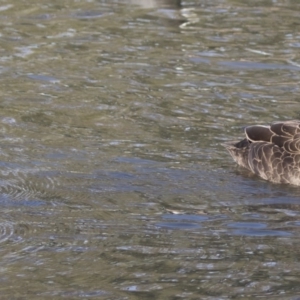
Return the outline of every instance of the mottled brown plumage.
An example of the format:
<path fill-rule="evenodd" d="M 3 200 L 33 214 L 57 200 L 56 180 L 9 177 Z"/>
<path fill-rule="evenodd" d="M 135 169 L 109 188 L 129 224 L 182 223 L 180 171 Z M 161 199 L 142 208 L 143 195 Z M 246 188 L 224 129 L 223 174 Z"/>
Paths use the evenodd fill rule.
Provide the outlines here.
<path fill-rule="evenodd" d="M 277 122 L 269 126 L 256 125 L 247 127 L 245 129 L 246 138 L 239 142 L 229 142 L 224 145 L 236 162 L 238 164 L 248 169 L 262 178 L 277 183 L 287 183 L 295 185 L 300 185 L 300 120 L 292 120 L 290 121 Z"/>

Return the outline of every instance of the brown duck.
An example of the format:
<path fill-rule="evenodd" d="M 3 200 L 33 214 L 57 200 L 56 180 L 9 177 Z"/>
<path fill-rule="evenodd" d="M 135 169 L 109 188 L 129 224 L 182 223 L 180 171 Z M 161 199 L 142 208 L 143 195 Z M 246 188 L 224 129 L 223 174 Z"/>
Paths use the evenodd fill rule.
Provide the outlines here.
<path fill-rule="evenodd" d="M 245 167 L 262 178 L 277 183 L 287 183 L 295 185 L 300 185 L 300 120 L 292 120 L 290 121 L 277 122 L 269 126 L 255 125 L 246 127 L 245 132 L 246 138 L 238 142 L 237 141 L 229 142 L 224 145 L 238 165 Z"/>

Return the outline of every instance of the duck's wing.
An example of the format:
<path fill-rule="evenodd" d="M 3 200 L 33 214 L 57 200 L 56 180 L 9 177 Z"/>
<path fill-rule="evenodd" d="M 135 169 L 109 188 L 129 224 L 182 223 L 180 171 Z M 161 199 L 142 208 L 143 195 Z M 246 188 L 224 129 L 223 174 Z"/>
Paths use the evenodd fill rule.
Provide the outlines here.
<path fill-rule="evenodd" d="M 237 164 L 246 168 L 254 172 L 255 172 L 251 162 L 252 159 L 256 158 L 257 155 L 262 155 L 262 151 L 260 150 L 257 152 L 253 153 L 253 157 L 250 157 L 250 145 L 252 149 L 252 146 L 257 142 L 261 142 L 270 143 L 272 136 L 276 134 L 271 130 L 269 126 L 253 125 L 255 126 L 249 126 L 245 128 L 246 138 L 238 142 L 236 141 L 230 141 L 222 145 L 228 150 L 228 151 L 234 160 Z"/>
<path fill-rule="evenodd" d="M 277 145 L 283 147 L 286 152 L 293 154 L 299 154 L 300 152 L 300 121 L 298 120 L 292 120 L 294 121 L 289 121 L 280 123 L 276 123 L 271 126 L 272 130 L 276 135 L 273 138 L 272 142 Z M 281 138 L 279 137 L 285 137 L 283 138 L 279 139 Z"/>
<path fill-rule="evenodd" d="M 251 143 L 249 147 L 248 158 L 249 167 L 254 173 L 265 179 L 275 182 L 282 182 L 300 185 L 300 121 L 288 121 L 275 123 L 268 127 L 260 126 L 251 126 L 246 128 L 245 130 L 247 138 Z"/>
<path fill-rule="evenodd" d="M 300 153 L 300 120 L 290 120 L 292 121 L 279 122 L 275 123 L 270 126 L 265 126 L 257 125 L 246 127 L 245 130 L 246 137 L 249 141 L 254 143 L 257 142 L 267 142 L 282 148 L 289 153 Z"/>

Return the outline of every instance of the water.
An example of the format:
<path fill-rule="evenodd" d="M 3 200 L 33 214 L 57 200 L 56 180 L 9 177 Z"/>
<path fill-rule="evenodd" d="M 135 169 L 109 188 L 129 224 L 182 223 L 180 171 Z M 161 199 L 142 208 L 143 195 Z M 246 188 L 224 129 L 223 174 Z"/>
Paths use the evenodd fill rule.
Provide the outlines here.
<path fill-rule="evenodd" d="M 236 166 L 221 144 L 225 141 L 242 138 L 244 126 L 251 124 L 267 124 L 274 121 L 299 118 L 300 36 L 297 31 L 299 5 L 297 1 L 258 1 L 247 3 L 225 0 L 213 1 L 67 1 L 3 3 L 0 7 L 0 146 L 0 254 L 0 283 L 1 299 L 92 299 L 254 299 L 296 299 L 300 298 L 299 271 L 300 188 L 291 186 L 271 184 Z"/>

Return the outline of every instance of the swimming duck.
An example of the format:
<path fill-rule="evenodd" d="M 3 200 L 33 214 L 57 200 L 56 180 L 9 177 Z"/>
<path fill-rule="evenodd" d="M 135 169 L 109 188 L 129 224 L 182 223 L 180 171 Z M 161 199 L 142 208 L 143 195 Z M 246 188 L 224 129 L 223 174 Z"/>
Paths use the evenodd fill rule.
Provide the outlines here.
<path fill-rule="evenodd" d="M 276 122 L 269 126 L 257 125 L 249 126 L 245 128 L 245 132 L 246 138 L 238 142 L 236 141 L 229 142 L 224 144 L 225 147 L 238 165 L 242 166 L 266 180 L 277 183 L 287 183 L 295 185 L 300 185 L 300 120 L 291 120 L 290 121 Z"/>

